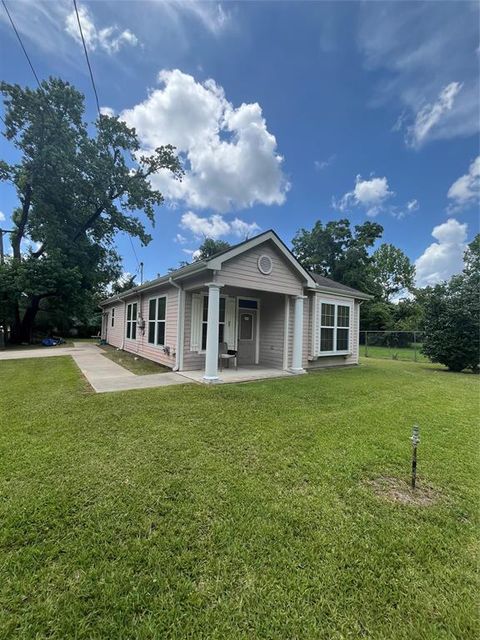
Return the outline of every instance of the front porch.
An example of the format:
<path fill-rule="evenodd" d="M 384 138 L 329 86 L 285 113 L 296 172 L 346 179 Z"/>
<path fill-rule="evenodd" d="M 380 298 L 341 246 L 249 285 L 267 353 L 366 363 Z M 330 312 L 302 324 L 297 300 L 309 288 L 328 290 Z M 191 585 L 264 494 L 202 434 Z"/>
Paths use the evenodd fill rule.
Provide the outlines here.
<path fill-rule="evenodd" d="M 246 381 L 304 373 L 302 353 L 304 326 L 304 296 L 256 289 L 235 287 L 216 282 L 206 281 L 186 289 L 185 322 L 185 349 L 182 359 L 183 364 L 179 372 L 192 380 L 209 383 Z M 230 361 L 230 369 L 219 370 L 219 348 L 220 344 L 224 351 L 237 354 L 238 371 L 234 369 L 234 361 Z"/>
<path fill-rule="evenodd" d="M 219 373 L 219 377 L 216 382 L 222 384 L 257 381 L 258 380 L 292 376 L 294 374 L 288 371 L 259 365 L 252 365 L 250 366 L 238 367 L 238 369 L 232 368 L 225 368 Z M 205 379 L 205 374 L 203 370 L 197 370 L 193 371 L 184 371 L 178 373 L 193 382 L 208 384 L 210 381 Z"/>

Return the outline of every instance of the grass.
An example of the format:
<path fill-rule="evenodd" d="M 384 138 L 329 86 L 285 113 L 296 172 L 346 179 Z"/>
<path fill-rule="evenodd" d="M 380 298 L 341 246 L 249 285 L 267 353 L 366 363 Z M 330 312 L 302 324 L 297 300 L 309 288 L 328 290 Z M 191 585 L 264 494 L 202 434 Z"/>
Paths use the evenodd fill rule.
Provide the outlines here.
<path fill-rule="evenodd" d="M 360 345 L 360 355 L 364 357 L 408 361 L 415 361 L 415 356 L 417 362 L 430 363 L 429 359 L 420 352 L 420 345 L 417 345 L 416 356 L 414 347 L 400 347 L 370 346 L 369 344 L 367 349 L 364 345 Z"/>
<path fill-rule="evenodd" d="M 98 639 L 103 638 L 167 639 L 372 640 L 471 640 L 478 638 L 476 551 L 478 547 L 478 376 L 448 373 L 431 365 L 366 359 L 361 367 L 246 384 L 209 387 L 191 385 L 108 394 L 92 394 L 70 357 L 0 362 L 0 385 L 4 392 L 0 404 L 0 638 Z M 443 498 L 429 507 L 391 503 L 372 492 L 371 481 L 384 476 L 407 479 L 411 454 L 409 439 L 413 422 L 420 424 L 419 483 L 434 486 Z"/>
<path fill-rule="evenodd" d="M 162 373 L 172 371 L 169 368 L 131 353 L 115 348 L 109 345 L 103 345 L 100 347 L 104 352 L 104 356 L 127 369 L 137 375 L 146 375 Z"/>

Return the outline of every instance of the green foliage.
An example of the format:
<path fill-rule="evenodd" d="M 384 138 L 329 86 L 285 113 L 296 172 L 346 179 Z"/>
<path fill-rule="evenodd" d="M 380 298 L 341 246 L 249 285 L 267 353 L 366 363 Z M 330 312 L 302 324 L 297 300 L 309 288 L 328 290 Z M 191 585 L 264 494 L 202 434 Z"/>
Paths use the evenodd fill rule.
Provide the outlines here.
<path fill-rule="evenodd" d="M 151 156 L 140 155 L 140 145 L 135 131 L 115 117 L 101 116 L 95 124 L 95 133 L 91 136 L 84 120 L 84 96 L 68 83 L 53 77 L 34 90 L 2 82 L 0 86 L 5 106 L 5 136 L 17 149 L 19 161 L 11 164 L 0 162 L 0 178 L 11 183 L 16 189 L 19 205 L 12 214 L 12 224 L 15 230 L 11 235 L 13 255 L 1 270 L 0 281 L 9 288 L 2 290 L 15 338 L 28 341 L 37 311 L 49 305 L 67 306 L 74 315 L 80 311 L 87 298 L 91 299 L 120 274 L 120 260 L 113 247 L 114 236 L 120 231 L 138 237 L 145 245 L 151 239 L 144 229 L 143 215 L 153 224 L 155 207 L 163 202 L 161 193 L 152 188 L 149 177 L 163 168 L 180 180 L 182 171 L 172 146 L 158 147 Z"/>
<path fill-rule="evenodd" d="M 126 277 L 120 278 L 115 281 L 112 285 L 111 291 L 112 295 L 116 295 L 124 292 L 136 286 L 136 281 L 135 283 L 136 275 L 134 274 Z"/>
<path fill-rule="evenodd" d="M 438 362 L 445 365 L 452 371 L 459 371 L 468 368 L 475 372 L 479 371 L 480 355 L 480 342 L 479 338 L 480 316 L 480 273 L 478 257 L 479 242 L 478 237 L 470 244 L 466 254 L 466 265 L 463 274 L 452 277 L 449 282 L 437 285 L 428 291 L 425 307 L 425 317 L 424 324 L 425 336 L 423 344 L 423 352 L 434 362 Z"/>
<path fill-rule="evenodd" d="M 217 240 L 210 238 L 205 238 L 198 250 L 200 252 L 196 255 L 195 260 L 204 260 L 209 258 L 215 254 L 230 248 L 231 244 L 226 241 L 221 240 Z"/>
<path fill-rule="evenodd" d="M 321 221 L 317 221 L 311 231 L 303 229 L 299 230 L 293 240 L 293 252 L 306 269 L 338 281 L 344 284 L 372 294 L 377 293 L 378 285 L 374 282 L 371 266 L 372 260 L 368 251 L 381 236 L 383 232 L 383 227 L 377 223 L 369 221 L 354 227 L 353 234 L 348 218 L 335 221 L 331 221 L 323 225 Z"/>
<path fill-rule="evenodd" d="M 394 296 L 404 291 L 411 291 L 414 285 L 415 268 L 402 250 L 391 244 L 384 243 L 373 253 L 372 260 L 372 264 L 373 278 L 378 285 L 381 297 L 386 301 L 391 301 Z"/>

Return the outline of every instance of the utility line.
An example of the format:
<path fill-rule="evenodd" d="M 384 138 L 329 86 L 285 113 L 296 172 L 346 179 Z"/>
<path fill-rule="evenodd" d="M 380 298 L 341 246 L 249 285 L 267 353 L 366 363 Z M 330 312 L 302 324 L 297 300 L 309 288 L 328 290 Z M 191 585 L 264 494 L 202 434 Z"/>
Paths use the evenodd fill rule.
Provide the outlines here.
<path fill-rule="evenodd" d="M 73 0 L 76 15 L 84 51 L 89 72 L 93 89 L 95 96 L 98 113 L 100 118 L 101 114 L 98 95 L 93 74 L 92 68 L 90 62 L 82 28 L 76 0 Z M 4 2 L 4 0 L 1 1 Z"/>
<path fill-rule="evenodd" d="M 40 89 L 42 89 L 40 81 L 29 56 L 24 45 L 10 13 L 6 4 L 5 0 L 1 0 L 3 6 L 9 19 L 11 25 L 14 31 L 30 67 L 38 85 Z"/>

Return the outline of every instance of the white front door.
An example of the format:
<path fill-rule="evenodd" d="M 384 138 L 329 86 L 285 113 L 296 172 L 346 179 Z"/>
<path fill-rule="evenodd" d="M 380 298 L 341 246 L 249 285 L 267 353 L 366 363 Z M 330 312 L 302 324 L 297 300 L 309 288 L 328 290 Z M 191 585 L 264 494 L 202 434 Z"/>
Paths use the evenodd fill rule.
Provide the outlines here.
<path fill-rule="evenodd" d="M 257 309 L 239 309 L 238 322 L 238 365 L 254 365 L 256 358 L 257 317 Z"/>

